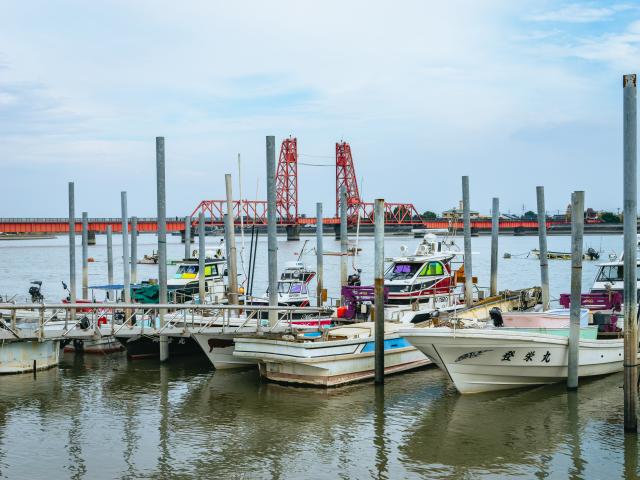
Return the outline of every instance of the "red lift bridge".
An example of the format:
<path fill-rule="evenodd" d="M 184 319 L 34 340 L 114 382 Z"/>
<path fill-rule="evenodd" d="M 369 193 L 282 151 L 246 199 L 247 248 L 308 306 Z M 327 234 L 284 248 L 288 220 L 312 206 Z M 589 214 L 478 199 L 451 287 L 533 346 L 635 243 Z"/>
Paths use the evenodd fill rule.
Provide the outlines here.
<path fill-rule="evenodd" d="M 276 172 L 276 195 L 277 223 L 284 226 L 316 223 L 316 218 L 299 217 L 298 200 L 298 155 L 296 138 L 289 138 L 282 141 Z M 339 223 L 339 196 L 341 188 L 344 184 L 347 194 L 348 218 L 349 224 L 355 224 L 359 216 L 361 224 L 374 223 L 374 204 L 361 201 L 350 145 L 346 142 L 336 143 L 335 177 L 336 213 L 334 218 L 325 218 L 323 223 L 332 224 Z M 245 223 L 267 224 L 267 202 L 263 200 L 242 200 L 233 201 L 233 214 L 236 223 L 240 223 L 241 215 Z M 423 221 L 412 203 L 385 203 L 385 223 L 393 225 L 422 225 Z M 195 219 L 202 211 L 210 224 L 223 224 L 223 217 L 226 212 L 226 200 L 202 200 L 190 215 Z"/>

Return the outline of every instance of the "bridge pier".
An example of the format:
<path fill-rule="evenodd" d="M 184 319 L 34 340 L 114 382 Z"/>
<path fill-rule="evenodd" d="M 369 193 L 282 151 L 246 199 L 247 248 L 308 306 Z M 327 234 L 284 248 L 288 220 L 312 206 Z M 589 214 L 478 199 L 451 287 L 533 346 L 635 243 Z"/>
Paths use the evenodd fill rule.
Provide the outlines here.
<path fill-rule="evenodd" d="M 194 230 L 192 226 L 189 237 L 189 243 L 192 244 L 194 243 Z M 180 232 L 181 236 L 181 243 L 183 243 L 184 244 L 186 240 L 185 241 L 186 233 L 186 229 L 182 229 Z"/>
<path fill-rule="evenodd" d="M 89 246 L 93 246 L 96 245 L 96 231 L 92 230 L 89 230 L 88 233 L 88 244 Z"/>
<path fill-rule="evenodd" d="M 298 225 L 289 225 L 286 227 L 287 241 L 299 241 L 300 239 L 300 226 Z"/>

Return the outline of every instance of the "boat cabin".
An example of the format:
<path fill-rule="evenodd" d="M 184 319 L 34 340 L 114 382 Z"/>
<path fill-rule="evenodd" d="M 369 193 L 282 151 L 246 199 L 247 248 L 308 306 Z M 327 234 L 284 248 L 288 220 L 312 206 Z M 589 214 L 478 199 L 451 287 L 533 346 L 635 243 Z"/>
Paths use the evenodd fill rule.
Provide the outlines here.
<path fill-rule="evenodd" d="M 434 234 L 426 234 L 413 255 L 406 255 L 406 246 L 401 248 L 402 256 L 389 259 L 390 264 L 385 273 L 384 284 L 388 291 L 388 303 L 393 304 L 410 303 L 417 300 L 435 299 L 436 304 L 448 303 L 448 296 L 454 283 L 452 276 L 452 260 L 459 253 L 451 249 L 453 243 L 438 239 Z M 443 298 L 446 293 L 447 298 Z"/>
<path fill-rule="evenodd" d="M 599 264 L 597 273 L 590 291 L 592 293 L 604 293 L 610 291 L 615 291 L 624 292 L 624 280 L 623 276 L 624 270 L 624 263 L 622 259 L 618 261 L 615 261 Z M 640 290 L 640 270 L 637 269 L 640 267 L 640 260 L 637 264 L 636 277 L 638 284 L 637 288 Z"/>
<path fill-rule="evenodd" d="M 186 259 L 179 263 L 173 278 L 169 278 L 167 284 L 169 290 L 177 299 L 183 300 L 191 298 L 199 293 L 199 284 L 202 273 L 204 274 L 205 282 L 205 289 L 209 297 L 209 301 L 216 303 L 226 301 L 226 290 L 223 277 L 226 272 L 226 259 L 208 258 L 205 260 L 204 273 L 200 271 L 198 259 Z"/>
<path fill-rule="evenodd" d="M 295 306 L 302 307 L 310 305 L 309 288 L 309 283 L 315 275 L 314 271 L 308 270 L 302 262 L 297 261 L 295 262 L 288 262 L 285 267 L 277 284 L 278 294 L 278 303 L 282 306 Z M 252 299 L 250 303 L 259 305 L 268 304 L 269 300 L 269 292 L 267 288 L 266 296 Z"/>

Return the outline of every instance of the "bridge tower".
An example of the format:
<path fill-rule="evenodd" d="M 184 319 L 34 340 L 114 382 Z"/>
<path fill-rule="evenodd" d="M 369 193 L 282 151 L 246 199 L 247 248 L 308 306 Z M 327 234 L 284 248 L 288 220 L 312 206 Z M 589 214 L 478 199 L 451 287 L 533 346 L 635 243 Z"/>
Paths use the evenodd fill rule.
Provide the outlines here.
<path fill-rule="evenodd" d="M 297 170 L 298 164 L 297 143 L 297 139 L 291 137 L 282 141 L 276 173 L 275 184 L 276 182 L 276 206 L 279 219 L 279 222 L 287 225 L 287 240 L 299 240 L 298 209 L 298 174 Z"/>
<path fill-rule="evenodd" d="M 339 217 L 340 199 L 340 191 L 343 184 L 346 188 L 348 214 L 348 218 L 357 217 L 360 207 L 361 202 L 350 145 L 345 141 L 336 144 L 336 217 Z"/>

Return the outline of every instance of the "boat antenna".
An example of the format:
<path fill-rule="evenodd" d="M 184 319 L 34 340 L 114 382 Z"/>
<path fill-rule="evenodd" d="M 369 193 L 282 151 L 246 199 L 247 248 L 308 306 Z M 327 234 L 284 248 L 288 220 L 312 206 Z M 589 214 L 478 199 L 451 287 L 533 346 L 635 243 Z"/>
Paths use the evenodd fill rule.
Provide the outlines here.
<path fill-rule="evenodd" d="M 308 242 L 308 239 L 306 239 L 298 256 L 297 261 L 300 261 L 302 256 L 303 256 L 305 248 Z"/>
<path fill-rule="evenodd" d="M 241 236 L 240 261 L 244 279 L 242 283 L 245 284 L 247 281 L 247 273 L 245 268 L 244 259 L 245 243 L 244 220 L 242 193 L 242 187 L 241 164 L 241 156 L 239 152 L 237 157 L 238 167 L 238 180 L 239 202 L 239 212 L 240 216 Z"/>
<path fill-rule="evenodd" d="M 357 211 L 357 216 L 356 237 L 353 256 L 352 261 L 352 267 L 354 271 L 358 271 L 356 264 L 356 257 L 358 256 L 359 238 L 361 218 L 360 210 L 358 206 Z M 363 193 L 363 187 L 364 181 L 362 176 L 360 182 L 360 195 L 362 199 Z"/>

